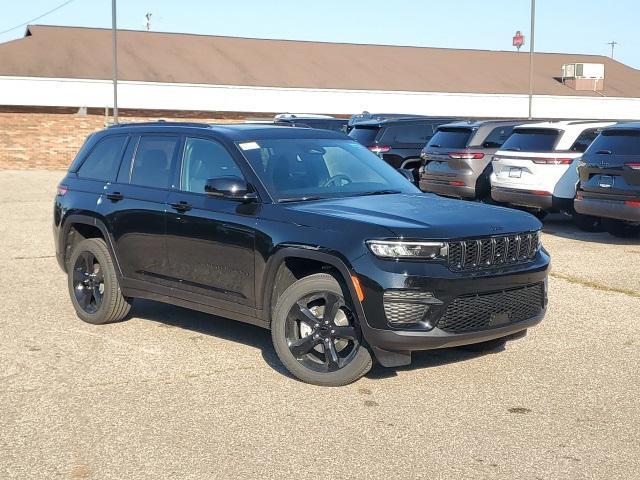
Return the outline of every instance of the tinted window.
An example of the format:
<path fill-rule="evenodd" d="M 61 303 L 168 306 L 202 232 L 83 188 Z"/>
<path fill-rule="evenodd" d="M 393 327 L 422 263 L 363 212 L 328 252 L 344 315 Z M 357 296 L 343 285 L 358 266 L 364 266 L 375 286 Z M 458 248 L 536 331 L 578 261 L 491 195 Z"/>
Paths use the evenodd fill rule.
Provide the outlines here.
<path fill-rule="evenodd" d="M 125 136 L 110 136 L 101 140 L 92 150 L 77 172 L 79 177 L 107 181 L 111 182 L 115 180 L 118 170 L 121 158 L 122 150 L 127 137 Z"/>
<path fill-rule="evenodd" d="M 433 126 L 430 124 L 419 124 L 417 125 L 404 125 L 390 126 L 386 128 L 380 140 L 380 143 L 389 144 L 414 144 L 425 145 L 429 139 L 433 136 Z"/>
<path fill-rule="evenodd" d="M 550 129 L 524 128 L 522 129 L 514 129 L 513 133 L 505 142 L 502 146 L 502 150 L 524 151 L 535 152 L 549 152 L 553 151 L 559 134 L 558 130 Z"/>
<path fill-rule="evenodd" d="M 207 180 L 213 178 L 225 176 L 235 176 L 243 178 L 241 171 L 225 147 L 219 143 L 211 140 L 195 138 L 187 138 L 185 145 L 181 177 L 181 190 L 199 193 L 204 193 L 204 187 Z"/>
<path fill-rule="evenodd" d="M 368 146 L 373 144 L 377 135 L 379 131 L 379 127 L 362 127 L 356 126 L 349 132 L 349 136 L 353 138 L 357 141 L 363 145 Z"/>
<path fill-rule="evenodd" d="M 443 128 L 441 127 L 430 140 L 428 146 L 439 148 L 439 147 L 446 148 L 465 148 L 472 134 L 472 130 L 468 128 Z"/>
<path fill-rule="evenodd" d="M 589 153 L 610 153 L 614 155 L 640 155 L 640 130 L 625 130 L 617 129 L 602 132 L 591 145 L 589 148 Z"/>
<path fill-rule="evenodd" d="M 142 136 L 139 142 L 133 166 L 131 172 L 131 184 L 161 188 L 167 188 L 169 185 L 169 181 L 171 169 L 171 162 L 174 156 L 178 143 L 178 137 L 170 136 L 150 136 Z"/>
<path fill-rule="evenodd" d="M 511 134 L 513 131 L 513 126 L 501 126 L 495 128 L 490 132 L 482 143 L 482 147 L 487 148 L 497 148 L 501 147 Z"/>
<path fill-rule="evenodd" d="M 599 134 L 599 129 L 590 129 L 582 132 L 571 147 L 570 150 L 576 152 L 585 152 L 586 150 Z"/>
<path fill-rule="evenodd" d="M 263 182 L 273 197 L 279 200 L 312 196 L 326 198 L 352 196 L 374 191 L 389 190 L 410 193 L 419 192 L 401 174 L 363 146 L 351 140 L 321 139 L 269 139 L 239 144 L 241 151 Z"/>
<path fill-rule="evenodd" d="M 116 180 L 119 183 L 129 183 L 130 181 L 132 161 L 139 139 L 138 135 L 130 138 L 130 140 L 127 145 Z"/>

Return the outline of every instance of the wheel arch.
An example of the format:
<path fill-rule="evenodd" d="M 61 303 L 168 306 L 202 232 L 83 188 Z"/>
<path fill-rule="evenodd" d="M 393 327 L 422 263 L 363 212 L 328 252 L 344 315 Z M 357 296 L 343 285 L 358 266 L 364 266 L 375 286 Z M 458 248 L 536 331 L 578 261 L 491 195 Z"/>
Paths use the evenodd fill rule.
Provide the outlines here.
<path fill-rule="evenodd" d="M 63 221 L 59 236 L 60 248 L 63 258 L 63 267 L 66 272 L 66 262 L 74 245 L 86 238 L 103 238 L 116 267 L 116 273 L 120 276 L 121 272 L 113 244 L 112 238 L 103 220 L 97 216 L 82 214 L 69 214 Z M 101 235 L 95 235 L 94 232 L 99 232 Z"/>
<path fill-rule="evenodd" d="M 266 268 L 263 282 L 261 295 L 263 319 L 270 324 L 272 310 L 277 300 L 279 294 L 296 280 L 313 273 L 318 273 L 322 271 L 328 271 L 334 274 L 347 290 L 358 315 L 360 322 L 364 322 L 364 312 L 351 278 L 352 272 L 345 260 L 332 253 L 303 246 L 292 245 L 281 248 L 271 257 Z M 297 263 L 300 270 L 293 272 L 290 267 Z M 304 274 L 298 278 L 296 274 Z M 314 265 L 320 268 L 313 268 Z"/>

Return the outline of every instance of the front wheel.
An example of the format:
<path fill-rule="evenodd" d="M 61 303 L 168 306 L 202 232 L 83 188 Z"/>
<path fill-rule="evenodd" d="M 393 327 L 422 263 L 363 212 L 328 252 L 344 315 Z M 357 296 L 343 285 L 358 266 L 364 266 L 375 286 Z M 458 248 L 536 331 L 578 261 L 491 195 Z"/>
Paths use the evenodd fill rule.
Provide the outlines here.
<path fill-rule="evenodd" d="M 271 330 L 274 347 L 279 358 L 283 364 L 291 373 L 304 382 L 324 386 L 342 386 L 356 381 L 368 372 L 372 365 L 372 356 L 364 345 L 360 329 L 350 302 L 346 300 L 339 282 L 330 274 L 315 274 L 298 280 L 286 289 L 277 301 L 272 317 Z"/>

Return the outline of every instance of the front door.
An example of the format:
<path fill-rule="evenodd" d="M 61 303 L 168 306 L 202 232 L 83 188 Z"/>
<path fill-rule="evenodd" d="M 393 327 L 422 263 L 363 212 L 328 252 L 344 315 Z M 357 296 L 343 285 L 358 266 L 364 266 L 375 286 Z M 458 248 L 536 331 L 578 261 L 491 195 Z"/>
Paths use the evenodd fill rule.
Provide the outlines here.
<path fill-rule="evenodd" d="M 204 193 L 204 186 L 207 179 L 225 176 L 237 176 L 243 178 L 243 174 L 230 154 L 222 144 L 211 138 L 185 138 L 184 151 L 180 174 L 179 188 L 171 192 L 167 201 L 167 250 L 169 275 L 176 281 L 176 287 L 184 291 L 208 296 L 213 305 L 224 306 L 218 301 L 230 301 L 230 305 L 240 303 L 250 307 L 255 307 L 254 256 L 255 230 L 259 205 L 240 203 L 236 201 L 210 196 Z"/>

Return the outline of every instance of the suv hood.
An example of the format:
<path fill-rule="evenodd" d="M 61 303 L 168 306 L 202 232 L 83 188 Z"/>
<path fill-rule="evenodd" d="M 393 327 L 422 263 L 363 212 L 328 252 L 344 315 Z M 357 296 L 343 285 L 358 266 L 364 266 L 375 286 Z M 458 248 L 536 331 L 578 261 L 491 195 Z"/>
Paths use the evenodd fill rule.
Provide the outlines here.
<path fill-rule="evenodd" d="M 395 194 L 375 196 L 363 196 L 287 204 L 286 208 L 299 223 L 321 228 L 327 222 L 314 216 L 330 217 L 343 222 L 339 227 L 343 231 L 350 228 L 356 228 L 344 223 L 344 219 L 356 223 L 376 225 L 386 228 L 392 236 L 419 239 L 433 239 L 440 240 L 486 236 L 537 230 L 541 228 L 541 223 L 532 215 L 516 210 L 476 203 L 443 198 L 434 194 Z"/>

